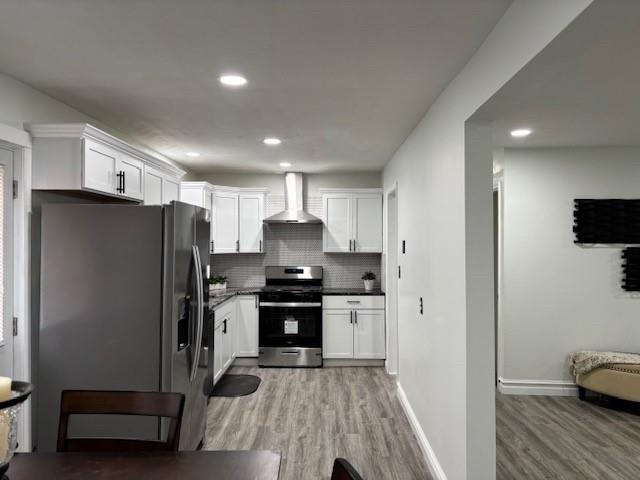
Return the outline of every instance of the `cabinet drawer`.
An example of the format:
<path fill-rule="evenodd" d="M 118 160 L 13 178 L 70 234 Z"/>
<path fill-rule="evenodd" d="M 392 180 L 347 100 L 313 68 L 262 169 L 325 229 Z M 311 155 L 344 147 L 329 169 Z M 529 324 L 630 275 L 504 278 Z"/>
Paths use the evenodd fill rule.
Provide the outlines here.
<path fill-rule="evenodd" d="M 385 296 L 369 295 L 347 296 L 336 295 L 336 296 L 329 295 L 331 296 L 323 296 L 323 309 L 384 309 L 385 303 Z"/>

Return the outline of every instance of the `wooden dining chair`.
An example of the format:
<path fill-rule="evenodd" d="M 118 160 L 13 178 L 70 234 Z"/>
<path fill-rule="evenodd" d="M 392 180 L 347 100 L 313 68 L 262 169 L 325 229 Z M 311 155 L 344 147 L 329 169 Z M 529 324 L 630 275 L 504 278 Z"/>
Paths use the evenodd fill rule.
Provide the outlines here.
<path fill-rule="evenodd" d="M 364 480 L 363 478 L 350 463 L 350 462 L 343 458 L 336 458 L 334 462 L 332 471 L 331 480 Z"/>
<path fill-rule="evenodd" d="M 185 399 L 184 394 L 174 393 L 119 391 L 66 390 L 62 392 L 57 444 L 57 452 L 106 452 L 162 450 L 167 451 L 177 451 L 179 443 L 182 417 Z M 68 438 L 68 424 L 70 415 L 87 415 L 129 415 L 163 417 L 170 419 L 167 440 L 161 441 L 134 439 L 104 438 Z"/>

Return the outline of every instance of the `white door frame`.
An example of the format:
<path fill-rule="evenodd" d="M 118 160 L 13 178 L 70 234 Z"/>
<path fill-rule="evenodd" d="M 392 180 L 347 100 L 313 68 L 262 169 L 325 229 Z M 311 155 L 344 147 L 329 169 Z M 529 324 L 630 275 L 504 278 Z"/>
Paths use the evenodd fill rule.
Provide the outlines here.
<path fill-rule="evenodd" d="M 504 244 L 503 240 L 504 218 L 504 176 L 502 171 L 493 174 L 493 191 L 498 193 L 498 246 L 497 251 L 498 255 L 497 262 L 497 292 L 498 300 L 496 305 L 498 310 L 495 313 L 497 335 L 495 348 L 497 349 L 497 368 L 496 377 L 498 381 L 502 378 L 503 370 L 504 343 L 503 340 L 504 333 L 502 313 L 503 313 L 503 257 L 504 259 L 503 250 Z"/>
<path fill-rule="evenodd" d="M 390 287 L 395 289 L 393 297 L 395 300 L 392 305 L 387 296 L 385 301 L 386 333 L 386 359 L 385 364 L 387 372 L 392 375 L 398 375 L 399 369 L 398 305 L 399 291 L 399 283 L 397 275 L 397 265 L 399 265 L 398 196 L 398 184 L 396 182 L 384 193 L 383 214 L 383 250 L 385 266 L 385 279 L 384 290 L 388 293 Z M 389 199 L 393 194 L 395 198 L 395 252 L 389 252 L 390 236 L 393 232 L 389 232 L 389 208 L 390 204 Z M 395 265 L 390 260 L 390 255 L 395 255 Z"/>
<path fill-rule="evenodd" d="M 31 138 L 27 132 L 4 124 L 0 124 L 0 144 L 5 148 L 14 152 L 13 178 L 18 182 L 17 196 L 13 204 L 13 255 L 14 259 L 13 268 L 13 316 L 18 318 L 17 325 L 18 333 L 14 338 L 14 369 L 13 378 L 25 381 L 31 381 L 31 344 L 30 297 L 30 226 L 31 204 Z M 31 400 L 25 403 L 20 411 L 18 419 L 18 451 L 25 452 L 31 451 L 32 447 L 31 428 Z"/>

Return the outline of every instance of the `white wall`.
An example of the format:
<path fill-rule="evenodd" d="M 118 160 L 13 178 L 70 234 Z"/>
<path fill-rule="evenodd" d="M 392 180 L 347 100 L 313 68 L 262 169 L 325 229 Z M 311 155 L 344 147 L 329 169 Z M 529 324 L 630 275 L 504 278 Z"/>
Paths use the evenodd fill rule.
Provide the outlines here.
<path fill-rule="evenodd" d="M 125 141 L 147 153 L 171 163 L 175 163 L 147 146 L 139 143 L 127 133 L 118 131 L 87 115 L 9 76 L 0 73 L 0 124 L 5 124 L 23 131 L 25 123 L 64 123 L 87 122 Z"/>
<path fill-rule="evenodd" d="M 638 351 L 640 298 L 634 298 L 621 289 L 621 248 L 582 248 L 574 244 L 573 223 L 573 199 L 578 198 L 640 198 L 640 148 L 624 148 L 504 149 L 504 195 L 503 252 L 504 268 L 501 324 L 503 343 L 503 377 L 508 380 L 533 380 L 546 382 L 573 381 L 566 364 L 566 355 L 574 349 L 593 349 Z"/>
<path fill-rule="evenodd" d="M 304 179 L 305 196 L 318 197 L 320 188 L 376 188 L 382 186 L 382 172 L 365 172 L 358 172 L 324 173 L 305 174 Z M 279 174 L 271 173 L 234 173 L 221 172 L 217 173 L 190 173 L 185 180 L 198 181 L 206 181 L 215 185 L 220 185 L 242 187 L 267 187 L 271 195 L 284 195 L 284 173 Z"/>
<path fill-rule="evenodd" d="M 441 95 L 384 170 L 384 189 L 398 181 L 399 237 L 407 241 L 407 253 L 399 256 L 403 271 L 399 295 L 399 381 L 420 429 L 424 432 L 428 445 L 422 444 L 427 454 L 432 454 L 449 480 L 495 478 L 495 433 L 493 371 L 493 337 L 492 206 L 491 151 L 486 130 L 481 128 L 465 130 L 465 121 L 510 78 L 539 52 L 589 4 L 588 0 L 543 1 L 516 0 L 471 60 Z M 418 297 L 424 297 L 425 315 L 418 314 Z M 465 134 L 471 139 L 476 150 L 465 150 Z"/>
<path fill-rule="evenodd" d="M 11 77 L 0 73 L 0 122 L 22 130 L 25 122 L 43 123 L 50 122 L 79 122 L 92 121 L 89 117 Z"/>

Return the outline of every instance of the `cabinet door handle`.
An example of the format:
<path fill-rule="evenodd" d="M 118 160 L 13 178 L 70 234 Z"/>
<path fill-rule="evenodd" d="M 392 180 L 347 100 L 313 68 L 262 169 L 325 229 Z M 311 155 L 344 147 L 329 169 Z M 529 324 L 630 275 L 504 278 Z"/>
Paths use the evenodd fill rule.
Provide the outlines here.
<path fill-rule="evenodd" d="M 123 171 L 119 171 L 116 175 L 116 176 L 118 179 L 118 184 L 116 188 L 116 192 L 120 193 L 124 193 L 123 186 L 123 177 L 124 173 Z"/>
<path fill-rule="evenodd" d="M 239 252 L 239 240 L 236 240 L 236 251 Z"/>
<path fill-rule="evenodd" d="M 262 240 L 260 240 L 259 243 L 259 252 L 262 252 Z"/>
<path fill-rule="evenodd" d="M 353 252 L 356 252 L 357 250 L 356 241 L 354 238 L 353 243 Z"/>
<path fill-rule="evenodd" d="M 358 322 L 357 315 L 357 311 L 354 311 L 354 323 L 357 324 Z"/>
<path fill-rule="evenodd" d="M 223 334 L 226 334 L 227 332 L 227 319 L 223 320 Z"/>
<path fill-rule="evenodd" d="M 258 296 L 256 295 L 255 294 L 254 299 L 255 308 L 258 309 Z"/>
<path fill-rule="evenodd" d="M 355 312 L 351 311 L 350 312 L 350 324 L 353 324 L 353 313 Z"/>
<path fill-rule="evenodd" d="M 122 171 L 122 192 L 123 194 L 126 193 L 126 188 L 125 171 Z"/>

